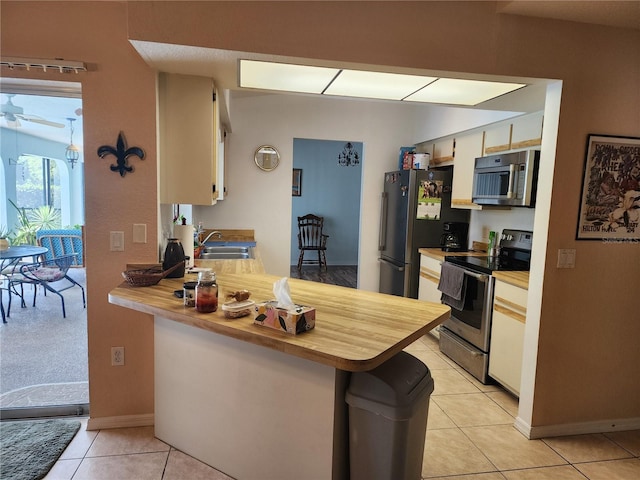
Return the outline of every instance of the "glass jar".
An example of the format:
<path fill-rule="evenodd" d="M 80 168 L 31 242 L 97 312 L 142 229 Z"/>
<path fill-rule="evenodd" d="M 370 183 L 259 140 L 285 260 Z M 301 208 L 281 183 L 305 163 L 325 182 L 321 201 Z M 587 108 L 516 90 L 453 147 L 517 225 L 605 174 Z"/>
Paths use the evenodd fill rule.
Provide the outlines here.
<path fill-rule="evenodd" d="M 197 282 L 190 282 L 192 281 L 183 283 L 183 293 L 184 305 L 187 307 L 195 307 L 195 289 L 197 285 Z"/>
<path fill-rule="evenodd" d="M 218 302 L 218 289 L 215 272 L 204 271 L 199 273 L 198 282 L 195 289 L 195 307 L 198 312 L 205 313 L 215 312 L 217 310 Z"/>

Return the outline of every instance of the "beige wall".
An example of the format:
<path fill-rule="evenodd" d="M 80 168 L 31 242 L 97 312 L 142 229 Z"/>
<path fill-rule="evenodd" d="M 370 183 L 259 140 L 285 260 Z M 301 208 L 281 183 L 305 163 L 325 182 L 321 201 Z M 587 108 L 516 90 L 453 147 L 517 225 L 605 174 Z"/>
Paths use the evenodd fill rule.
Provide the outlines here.
<path fill-rule="evenodd" d="M 87 302 L 91 415 L 99 417 L 153 413 L 153 325 L 150 317 L 110 305 L 107 296 L 109 290 L 122 281 L 121 272 L 129 261 L 156 261 L 156 155 L 154 75 L 127 41 L 126 4 L 103 2 L 92 3 L 76 2 L 61 4 L 54 2 L 2 2 L 1 56 L 78 60 L 88 63 L 89 73 L 73 74 L 11 71 L 2 68 L 3 76 L 82 82 L 85 171 Z M 123 177 L 109 170 L 109 165 L 117 162 L 113 155 L 102 160 L 95 154 L 100 145 L 115 145 L 119 131 L 124 132 L 129 145 L 142 147 L 146 153 L 146 160 L 131 159 L 135 171 Z M 125 252 L 109 252 L 109 231 L 125 231 Z M 125 346 L 126 366 L 117 368 L 110 366 L 110 346 Z M 132 244 L 132 223 L 147 223 L 148 244 Z"/>
<path fill-rule="evenodd" d="M 640 136 L 640 59 L 637 54 L 640 37 L 639 31 L 495 14 L 493 2 L 456 3 L 452 2 L 380 2 L 236 3 L 210 2 L 131 2 L 128 16 L 125 3 L 3 2 L 2 6 L 2 55 L 47 58 L 61 57 L 88 62 L 92 71 L 72 78 L 83 82 L 85 145 L 89 339 L 92 416 L 134 415 L 152 412 L 152 331 L 149 319 L 108 305 L 106 296 L 127 261 L 155 259 L 156 203 L 154 77 L 126 41 L 127 21 L 131 38 L 236 50 L 394 66 L 558 79 L 563 80 L 553 193 L 549 222 L 549 236 L 541 304 L 537 368 L 532 383 L 534 402 L 530 425 L 537 426 L 640 418 L 640 362 L 636 343 L 640 335 L 638 282 L 639 244 L 608 244 L 574 241 L 586 137 L 588 133 Z M 112 144 L 121 129 L 131 143 L 146 149 L 146 161 L 134 161 L 136 172 L 121 178 L 107 169 L 107 161 L 90 154 L 105 143 Z M 557 248 L 576 248 L 578 265 L 572 270 L 554 269 Z M 121 253 L 108 253 L 108 231 L 125 230 L 128 251 Z M 121 369 L 109 367 L 109 346 L 117 344 L 127 346 L 127 366 Z M 130 243 L 132 223 L 148 223 L 149 243 L 134 249 Z M 2 75 L 61 80 L 61 75 L 2 71 Z M 61 25 L 74 25 L 66 32 Z"/>

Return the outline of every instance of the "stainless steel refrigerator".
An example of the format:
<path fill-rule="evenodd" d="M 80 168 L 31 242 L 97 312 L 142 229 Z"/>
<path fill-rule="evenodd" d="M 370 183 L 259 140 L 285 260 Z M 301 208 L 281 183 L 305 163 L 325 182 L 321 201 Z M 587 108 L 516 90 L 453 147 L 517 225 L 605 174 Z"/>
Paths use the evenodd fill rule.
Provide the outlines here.
<path fill-rule="evenodd" d="M 469 210 L 451 209 L 451 187 L 453 170 L 451 166 L 426 170 L 404 170 L 385 173 L 381 212 L 379 242 L 379 253 L 380 275 L 379 292 L 417 299 L 420 256 L 417 249 L 427 247 L 440 247 L 443 230 L 443 223 L 452 221 L 469 222 Z"/>

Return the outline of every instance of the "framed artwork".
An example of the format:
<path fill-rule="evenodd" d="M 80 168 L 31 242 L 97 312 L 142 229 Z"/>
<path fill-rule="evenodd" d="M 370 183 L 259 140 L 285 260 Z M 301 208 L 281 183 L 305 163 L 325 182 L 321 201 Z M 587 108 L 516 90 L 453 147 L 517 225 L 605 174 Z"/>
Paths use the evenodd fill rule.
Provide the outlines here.
<path fill-rule="evenodd" d="M 611 242 L 640 241 L 640 138 L 589 134 L 587 142 L 585 164 L 576 238 L 580 240 L 598 240 Z"/>
<path fill-rule="evenodd" d="M 295 169 L 294 167 L 293 171 L 292 184 L 292 196 L 301 196 L 302 176 L 302 169 Z"/>

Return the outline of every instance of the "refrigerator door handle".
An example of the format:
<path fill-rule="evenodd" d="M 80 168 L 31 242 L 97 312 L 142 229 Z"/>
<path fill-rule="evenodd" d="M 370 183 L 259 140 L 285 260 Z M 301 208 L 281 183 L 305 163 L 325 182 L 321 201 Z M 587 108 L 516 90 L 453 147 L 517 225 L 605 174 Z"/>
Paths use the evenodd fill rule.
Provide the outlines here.
<path fill-rule="evenodd" d="M 378 261 L 390 265 L 393 269 L 398 271 L 401 272 L 405 270 L 405 267 L 403 266 L 399 266 L 393 263 L 381 258 L 378 259 Z"/>
<path fill-rule="evenodd" d="M 379 241 L 378 250 L 381 251 L 386 248 L 386 236 L 387 220 L 388 200 L 388 196 L 386 192 L 382 192 L 381 199 L 381 209 L 380 226 Z"/>

